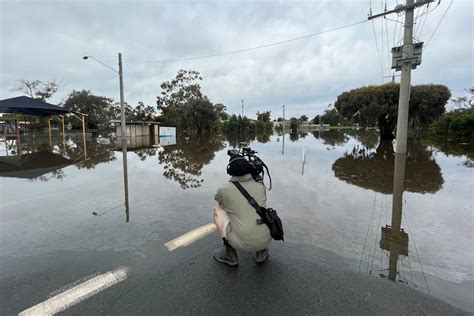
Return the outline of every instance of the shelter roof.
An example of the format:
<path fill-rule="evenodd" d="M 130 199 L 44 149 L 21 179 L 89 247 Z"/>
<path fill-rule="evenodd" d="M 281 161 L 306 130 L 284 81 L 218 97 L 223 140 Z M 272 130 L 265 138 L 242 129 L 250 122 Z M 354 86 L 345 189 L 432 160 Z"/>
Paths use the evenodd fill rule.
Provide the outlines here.
<path fill-rule="evenodd" d="M 64 114 L 71 113 L 71 110 L 61 107 L 45 102 L 25 96 L 16 97 L 2 100 L 0 100 L 0 113 L 9 113 L 22 114 L 36 116 L 47 116 Z"/>

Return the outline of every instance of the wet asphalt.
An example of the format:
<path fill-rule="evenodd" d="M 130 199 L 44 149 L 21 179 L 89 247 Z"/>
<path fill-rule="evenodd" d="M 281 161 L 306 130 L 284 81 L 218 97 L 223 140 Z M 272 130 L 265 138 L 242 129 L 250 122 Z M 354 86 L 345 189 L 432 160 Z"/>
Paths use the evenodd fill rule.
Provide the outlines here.
<path fill-rule="evenodd" d="M 270 258 L 263 264 L 256 264 L 252 254 L 239 253 L 239 265 L 236 269 L 217 262 L 212 257 L 213 249 L 221 246 L 216 235 L 212 234 L 187 247 L 170 252 L 160 242 L 151 241 L 139 248 L 119 251 L 64 251 L 18 259 L 1 257 L 0 303 L 2 315 L 14 315 L 94 276 L 121 267 L 127 267 L 129 271 L 127 279 L 99 293 L 60 313 L 66 315 L 158 315 L 208 314 L 243 315 L 251 314 L 266 315 L 304 315 L 313 314 L 332 315 L 336 314 L 367 315 L 383 314 L 388 315 L 460 315 L 468 313 L 403 284 L 395 283 L 384 278 L 370 277 L 349 267 L 349 263 L 343 258 L 335 258 L 336 254 L 312 246 L 292 243 L 273 243 L 270 252 Z"/>

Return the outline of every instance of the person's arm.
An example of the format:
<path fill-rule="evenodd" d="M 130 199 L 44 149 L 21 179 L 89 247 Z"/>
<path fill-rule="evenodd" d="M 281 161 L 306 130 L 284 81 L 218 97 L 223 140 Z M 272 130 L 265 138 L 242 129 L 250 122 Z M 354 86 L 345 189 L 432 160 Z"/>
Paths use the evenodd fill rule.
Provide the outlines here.
<path fill-rule="evenodd" d="M 216 202 L 217 202 L 219 206 L 223 207 L 223 197 L 222 190 L 223 189 L 219 188 L 216 193 L 214 198 Z"/>

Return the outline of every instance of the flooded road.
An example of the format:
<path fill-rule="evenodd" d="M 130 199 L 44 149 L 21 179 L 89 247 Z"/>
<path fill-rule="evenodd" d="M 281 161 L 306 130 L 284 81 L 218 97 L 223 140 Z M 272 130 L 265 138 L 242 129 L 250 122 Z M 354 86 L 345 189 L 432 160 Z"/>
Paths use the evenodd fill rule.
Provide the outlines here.
<path fill-rule="evenodd" d="M 404 241 L 398 248 L 389 242 L 389 227 L 392 222 L 392 200 L 394 169 L 394 143 L 380 143 L 375 132 L 330 130 L 307 133 L 279 135 L 262 135 L 252 139 L 227 139 L 221 136 L 169 139 L 159 142 L 148 139 L 129 140 L 128 152 L 124 153 L 118 140 L 105 136 L 88 136 L 85 152 L 82 137 L 68 137 L 64 143 L 59 137 L 50 143 L 48 138 L 26 139 L 22 141 L 19 156 L 16 145 L 0 143 L 0 189 L 1 201 L 0 246 L 1 274 L 10 281 L 30 270 L 51 269 L 71 261 L 86 262 L 93 257 L 96 266 L 139 265 L 139 257 L 164 266 L 179 262 L 179 258 L 169 258 L 162 246 L 177 237 L 211 222 L 214 192 L 219 185 L 226 181 L 227 149 L 239 147 L 243 141 L 258 152 L 270 169 L 273 187 L 268 193 L 269 206 L 277 209 L 284 222 L 286 242 L 298 245 L 304 252 L 329 252 L 327 264 L 339 266 L 343 260 L 345 266 L 370 278 L 395 279 L 399 287 L 415 288 L 466 310 L 474 311 L 472 299 L 474 288 L 473 264 L 474 260 L 473 244 L 474 176 L 472 165 L 474 147 L 473 143 L 451 144 L 421 138 L 409 144 L 404 178 L 403 211 L 401 219 Z M 43 291 L 47 294 L 75 280 L 75 278 L 59 281 Z M 188 246 L 189 251 L 201 252 L 199 241 Z M 12 290 L 11 297 L 26 295 L 20 287 Z M 216 232 L 207 239 L 219 241 Z"/>

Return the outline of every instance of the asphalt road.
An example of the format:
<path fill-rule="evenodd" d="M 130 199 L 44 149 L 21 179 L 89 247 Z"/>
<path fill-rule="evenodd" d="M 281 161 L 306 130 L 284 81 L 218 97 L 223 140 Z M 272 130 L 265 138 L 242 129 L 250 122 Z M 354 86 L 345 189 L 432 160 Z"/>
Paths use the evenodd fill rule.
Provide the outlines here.
<path fill-rule="evenodd" d="M 177 314 L 293 314 L 379 314 L 398 315 L 403 314 L 452 315 L 469 314 L 405 285 L 391 282 L 386 279 L 371 277 L 348 268 L 343 258 L 335 258 L 335 254 L 311 246 L 288 243 L 273 243 L 269 260 L 260 266 L 255 263 L 251 254 L 239 254 L 239 267 L 232 268 L 217 262 L 212 257 L 212 250 L 221 245 L 213 234 L 187 247 L 170 252 L 159 242 L 149 242 L 140 249 L 104 252 L 59 252 L 18 260 L 14 258 L 2 258 L 0 286 L 1 315 L 14 315 L 59 293 L 99 274 L 121 267 L 128 267 L 127 279 L 104 290 L 61 312 L 66 315 Z"/>

